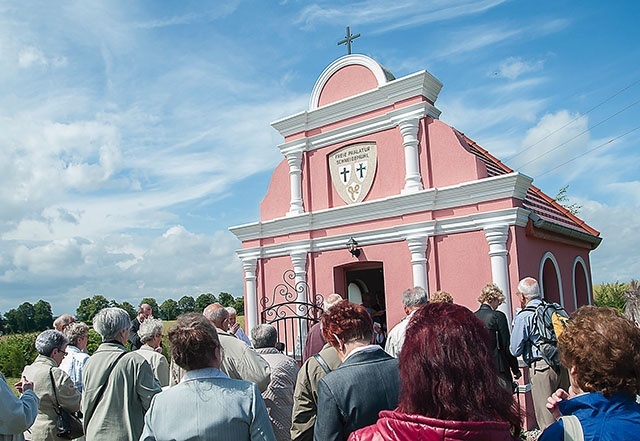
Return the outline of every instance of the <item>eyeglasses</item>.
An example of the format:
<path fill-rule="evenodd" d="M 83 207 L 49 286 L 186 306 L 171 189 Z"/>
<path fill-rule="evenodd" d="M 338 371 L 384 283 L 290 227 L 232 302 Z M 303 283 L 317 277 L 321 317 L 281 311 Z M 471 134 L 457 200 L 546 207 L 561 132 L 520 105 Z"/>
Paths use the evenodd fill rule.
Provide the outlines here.
<path fill-rule="evenodd" d="M 68 355 L 68 353 L 67 352 L 62 350 L 59 348 L 57 348 L 59 353 L 63 354 L 63 357 Z"/>

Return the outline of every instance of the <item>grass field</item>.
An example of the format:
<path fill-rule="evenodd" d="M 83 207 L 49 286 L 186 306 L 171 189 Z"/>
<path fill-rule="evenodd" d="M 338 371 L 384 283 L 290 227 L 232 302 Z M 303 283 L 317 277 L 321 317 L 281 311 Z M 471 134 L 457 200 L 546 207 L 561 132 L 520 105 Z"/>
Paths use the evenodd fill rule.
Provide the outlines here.
<path fill-rule="evenodd" d="M 6 380 L 10 387 L 16 395 L 17 396 L 19 396 L 19 394 L 17 390 L 14 386 L 14 384 L 20 380 L 19 378 L 7 377 L 6 376 Z"/>

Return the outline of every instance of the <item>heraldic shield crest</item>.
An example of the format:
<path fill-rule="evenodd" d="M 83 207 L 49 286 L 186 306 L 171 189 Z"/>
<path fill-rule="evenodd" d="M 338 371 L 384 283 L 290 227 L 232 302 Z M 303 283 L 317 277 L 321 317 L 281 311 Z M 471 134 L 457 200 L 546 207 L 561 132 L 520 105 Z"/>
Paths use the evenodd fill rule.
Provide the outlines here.
<path fill-rule="evenodd" d="M 328 157 L 330 173 L 334 187 L 343 200 L 348 204 L 361 202 L 366 196 L 371 188 L 376 171 L 377 165 L 377 147 L 374 142 L 354 144 L 344 147 L 331 153 Z"/>

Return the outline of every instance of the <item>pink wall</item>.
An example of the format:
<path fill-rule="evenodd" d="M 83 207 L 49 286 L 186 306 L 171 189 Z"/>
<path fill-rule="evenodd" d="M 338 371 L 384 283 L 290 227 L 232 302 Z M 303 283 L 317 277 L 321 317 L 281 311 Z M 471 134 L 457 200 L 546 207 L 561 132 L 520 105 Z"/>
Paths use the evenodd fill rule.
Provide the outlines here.
<path fill-rule="evenodd" d="M 367 68 L 361 65 L 354 64 L 342 68 L 334 73 L 325 84 L 320 95 L 318 105 L 320 107 L 355 95 L 364 92 L 377 88 L 378 84 L 374 74 Z"/>
<path fill-rule="evenodd" d="M 420 140 L 421 152 L 420 165 L 423 173 L 423 177 L 427 182 L 422 183 L 428 188 L 433 187 L 440 187 L 458 184 L 464 182 L 474 181 L 480 178 L 487 177 L 486 167 L 478 158 L 465 149 L 451 127 L 438 120 L 429 117 L 421 120 L 421 133 Z"/>
<path fill-rule="evenodd" d="M 561 282 L 565 309 L 570 312 L 574 311 L 575 307 L 573 295 L 573 264 L 576 257 L 580 255 L 588 266 L 589 264 L 589 250 L 585 248 L 538 238 L 527 236 L 525 228 L 518 227 L 516 231 L 517 249 L 515 254 L 518 260 L 517 265 L 519 269 L 519 278 L 512 280 L 512 286 L 515 288 L 520 279 L 529 276 L 539 279 L 539 270 L 542 259 L 546 252 L 551 252 L 557 261 L 560 272 Z"/>
<path fill-rule="evenodd" d="M 260 219 L 264 221 L 282 217 L 284 217 L 289 210 L 291 197 L 290 189 L 289 168 L 287 160 L 283 159 L 273 172 L 267 192 L 260 205 Z"/>
<path fill-rule="evenodd" d="M 474 311 L 479 307 L 477 298 L 481 290 L 487 283 L 491 283 L 492 278 L 490 258 L 488 254 L 489 246 L 483 231 L 476 231 L 444 236 L 436 236 L 433 240 L 434 271 L 429 273 L 429 281 L 431 292 L 440 289 L 448 292 L 453 296 L 455 303 L 463 305 Z M 430 268 L 433 266 L 430 259 Z"/>

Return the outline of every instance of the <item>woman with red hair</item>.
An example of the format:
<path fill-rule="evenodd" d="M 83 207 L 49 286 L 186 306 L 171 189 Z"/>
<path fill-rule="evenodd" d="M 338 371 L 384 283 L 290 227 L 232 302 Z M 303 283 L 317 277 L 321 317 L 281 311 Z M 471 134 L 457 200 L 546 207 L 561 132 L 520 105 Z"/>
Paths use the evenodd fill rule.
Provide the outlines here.
<path fill-rule="evenodd" d="M 430 303 L 416 312 L 408 326 L 404 344 L 399 363 L 401 386 L 398 408 L 394 411 L 382 411 L 376 424 L 353 433 L 348 440 L 449 440 L 504 441 L 517 440 L 521 430 L 521 422 L 519 412 L 510 392 L 500 384 L 491 353 L 487 328 L 471 311 L 460 305 L 444 303 Z"/>

